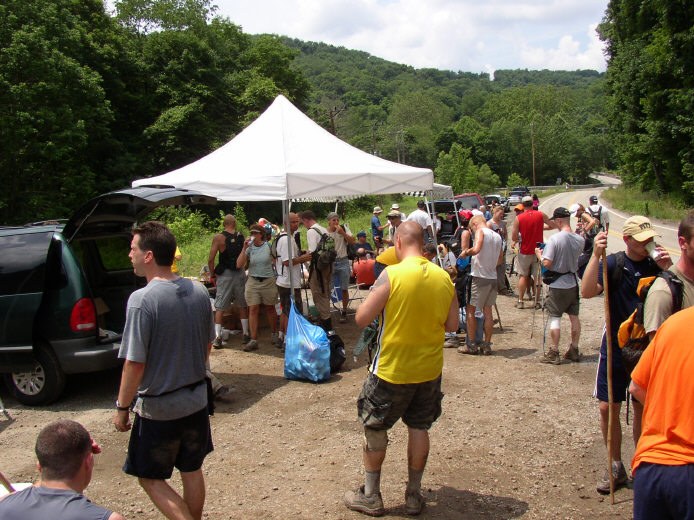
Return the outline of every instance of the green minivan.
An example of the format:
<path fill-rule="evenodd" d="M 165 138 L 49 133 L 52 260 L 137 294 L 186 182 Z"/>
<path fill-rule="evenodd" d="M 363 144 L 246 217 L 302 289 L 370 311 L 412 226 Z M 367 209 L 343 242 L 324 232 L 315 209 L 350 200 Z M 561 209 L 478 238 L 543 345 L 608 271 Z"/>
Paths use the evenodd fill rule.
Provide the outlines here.
<path fill-rule="evenodd" d="M 115 367 L 120 363 L 117 357 L 124 323 L 127 299 L 132 292 L 145 284 L 144 279 L 135 276 L 128 256 L 133 225 L 141 220 L 155 208 L 164 205 L 182 205 L 215 204 L 217 199 L 195 192 L 167 187 L 141 187 L 110 192 L 85 203 L 68 222 L 51 221 L 13 227 L 0 227 L 0 371 L 10 392 L 20 403 L 28 405 L 46 405 L 60 398 L 67 374 L 94 372 Z"/>

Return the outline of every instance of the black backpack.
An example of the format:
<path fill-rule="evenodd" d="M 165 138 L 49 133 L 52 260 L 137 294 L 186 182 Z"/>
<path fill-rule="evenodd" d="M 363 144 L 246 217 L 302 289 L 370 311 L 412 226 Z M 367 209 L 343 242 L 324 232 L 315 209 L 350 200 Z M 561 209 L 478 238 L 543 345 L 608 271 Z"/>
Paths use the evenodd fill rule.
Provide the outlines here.
<path fill-rule="evenodd" d="M 333 331 L 329 331 L 328 336 L 330 347 L 330 370 L 331 374 L 337 373 L 340 370 L 346 359 L 344 343 L 340 336 Z"/>
<path fill-rule="evenodd" d="M 335 243 L 333 237 L 326 233 L 323 233 L 313 226 L 312 229 L 320 235 L 319 243 L 312 254 L 311 266 L 323 272 L 332 270 L 332 266 L 337 256 L 335 248 Z"/>
<path fill-rule="evenodd" d="M 225 237 L 225 251 L 219 254 L 219 262 L 214 270 L 215 274 L 219 275 L 223 273 L 225 269 L 229 269 L 233 271 L 239 270 L 236 265 L 237 259 L 243 248 L 244 238 L 243 234 L 237 231 L 233 234 L 223 230 L 222 233 Z"/>
<path fill-rule="evenodd" d="M 587 208 L 588 212 L 593 218 L 597 220 L 597 225 L 592 228 L 589 233 L 592 238 L 600 232 L 605 230 L 601 220 L 601 215 L 603 207 L 600 205 L 598 210 L 596 211 L 591 210 L 590 207 Z"/>

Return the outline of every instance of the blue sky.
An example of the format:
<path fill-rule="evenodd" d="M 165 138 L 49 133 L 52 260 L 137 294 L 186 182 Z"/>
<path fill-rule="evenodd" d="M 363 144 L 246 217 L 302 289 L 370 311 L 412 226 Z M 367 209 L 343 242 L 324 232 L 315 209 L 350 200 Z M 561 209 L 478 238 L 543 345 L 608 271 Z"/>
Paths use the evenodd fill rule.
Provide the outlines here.
<path fill-rule="evenodd" d="M 360 50 L 382 58 L 420 68 L 429 67 L 456 71 L 491 72 L 497 69 L 605 70 L 606 64 L 602 45 L 595 32 L 607 6 L 606 0 L 473 0 L 212 0 L 220 8 L 217 13 L 242 26 L 246 34 L 274 33 L 310 41 L 318 41 Z"/>

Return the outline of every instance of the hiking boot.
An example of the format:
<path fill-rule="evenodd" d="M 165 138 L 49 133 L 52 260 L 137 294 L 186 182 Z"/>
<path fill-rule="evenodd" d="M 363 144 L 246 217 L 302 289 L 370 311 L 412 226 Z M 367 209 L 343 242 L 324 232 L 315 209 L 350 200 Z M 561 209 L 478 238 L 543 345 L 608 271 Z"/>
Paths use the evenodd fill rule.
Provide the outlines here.
<path fill-rule="evenodd" d="M 444 341 L 443 348 L 454 348 L 458 347 L 458 342 L 456 338 L 448 338 Z"/>
<path fill-rule="evenodd" d="M 465 345 L 458 347 L 457 352 L 463 354 L 477 355 L 478 353 L 478 349 L 477 345 L 473 345 L 469 344 L 466 343 Z"/>
<path fill-rule="evenodd" d="M 579 348 L 573 345 L 570 345 L 569 349 L 566 352 L 563 357 L 566 360 L 568 360 L 572 362 L 579 362 L 580 360 L 580 354 L 578 349 Z"/>
<path fill-rule="evenodd" d="M 490 342 L 481 342 L 479 345 L 479 350 L 481 355 L 491 355 L 492 351 L 491 347 L 492 343 Z"/>
<path fill-rule="evenodd" d="M 244 345 L 248 343 L 251 339 L 249 335 L 247 334 L 243 334 L 242 339 L 242 345 Z"/>
<path fill-rule="evenodd" d="M 540 360 L 541 364 L 542 363 L 557 365 L 561 365 L 561 359 L 558 350 L 553 349 L 549 349 L 543 356 Z"/>
<path fill-rule="evenodd" d="M 423 496 L 420 491 L 406 491 L 405 497 L 405 501 L 406 513 L 409 515 L 419 515 L 422 511 L 425 501 Z"/>
<path fill-rule="evenodd" d="M 223 345 L 224 343 L 221 336 L 217 336 L 214 340 L 212 344 L 212 345 L 215 349 L 219 349 L 223 348 Z"/>
<path fill-rule="evenodd" d="M 346 507 L 351 510 L 361 512 L 370 516 L 382 516 L 385 512 L 381 495 L 379 492 L 367 497 L 364 493 L 364 486 L 362 486 L 354 491 L 345 492 L 344 501 Z"/>
<path fill-rule="evenodd" d="M 520 309 L 524 309 L 524 303 L 522 300 L 518 300 L 514 305 L 515 308 Z"/>
<path fill-rule="evenodd" d="M 339 323 L 346 323 L 347 321 L 347 313 L 345 310 L 341 310 L 340 312 Z"/>
<path fill-rule="evenodd" d="M 283 343 L 283 342 L 279 337 L 277 333 L 272 333 L 271 338 L 271 344 L 277 348 L 281 348 Z"/>
<path fill-rule="evenodd" d="M 248 352 L 259 349 L 258 348 L 258 344 L 257 340 L 253 339 L 251 339 L 243 346 L 243 351 Z"/>
<path fill-rule="evenodd" d="M 624 487 L 628 481 L 628 477 L 622 461 L 612 461 L 612 467 L 615 491 L 621 487 Z M 596 489 L 599 494 L 610 494 L 610 486 L 609 473 L 605 469 L 603 477 L 597 484 Z"/>
<path fill-rule="evenodd" d="M 231 388 L 226 385 L 224 385 L 217 389 L 214 395 L 214 399 L 225 402 L 231 402 L 231 395 L 232 391 Z"/>

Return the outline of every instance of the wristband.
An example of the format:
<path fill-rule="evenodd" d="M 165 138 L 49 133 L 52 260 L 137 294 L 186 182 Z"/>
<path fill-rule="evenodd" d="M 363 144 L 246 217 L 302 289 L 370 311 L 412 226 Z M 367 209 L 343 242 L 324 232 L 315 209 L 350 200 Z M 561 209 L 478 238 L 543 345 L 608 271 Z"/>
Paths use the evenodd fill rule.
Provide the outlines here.
<path fill-rule="evenodd" d="M 130 409 L 130 405 L 126 406 L 121 406 L 120 402 L 117 399 L 116 401 L 116 409 L 119 411 L 129 411 Z"/>

